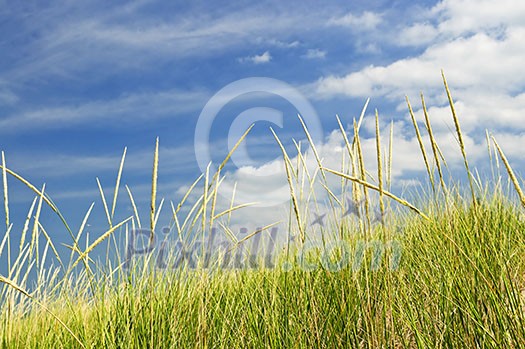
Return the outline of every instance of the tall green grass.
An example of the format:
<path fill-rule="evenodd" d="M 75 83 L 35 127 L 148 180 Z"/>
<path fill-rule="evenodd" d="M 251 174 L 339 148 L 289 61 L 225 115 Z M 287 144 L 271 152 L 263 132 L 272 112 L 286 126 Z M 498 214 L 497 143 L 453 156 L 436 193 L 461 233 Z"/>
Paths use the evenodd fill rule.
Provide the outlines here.
<path fill-rule="evenodd" d="M 88 209 L 79 228 L 74 232 L 43 188 L 39 189 L 8 167 L 3 153 L 1 163 L 6 231 L 0 242 L 0 256 L 8 256 L 7 275 L 0 275 L 0 348 L 167 348 L 190 347 L 216 348 L 347 347 L 366 348 L 389 347 L 472 347 L 517 348 L 525 346 L 525 226 L 521 209 L 512 198 L 516 194 L 523 207 L 525 200 L 518 179 L 496 140 L 487 136 L 489 154 L 496 150 L 505 167 L 495 171 L 505 171 L 510 179 L 506 187 L 499 179 L 484 184 L 471 173 L 459 121 L 448 86 L 445 81 L 460 151 L 469 183 L 467 196 L 462 185 L 444 176 L 447 165 L 432 131 L 431 120 L 422 97 L 425 128 L 431 143 L 432 157 L 426 151 L 421 132 L 409 101 L 408 106 L 429 180 L 429 191 L 408 199 L 392 193 L 393 126 L 386 152 L 379 131 L 380 115 L 376 112 L 377 174 L 366 170 L 359 132 L 366 106 L 350 132 L 338 120 L 345 149 L 340 168 L 326 168 L 303 123 L 306 138 L 317 167 L 311 172 L 300 143 L 295 144 L 296 154 L 290 155 L 274 131 L 274 136 L 282 152 L 290 191 L 290 231 L 299 237 L 277 256 L 275 268 L 182 268 L 161 272 L 155 269 L 152 253 L 126 270 L 116 235 L 142 226 L 132 190 L 125 186 L 134 214 L 121 221 L 115 221 L 116 206 L 126 154 L 124 150 L 111 203 L 107 203 L 102 185 L 97 181 L 109 228 L 90 243 L 84 231 L 94 205 Z M 231 240 L 234 249 L 264 233 L 273 223 L 238 239 L 229 227 L 231 214 L 249 205 L 234 205 L 233 197 L 226 209 L 219 211 L 218 192 L 223 179 L 221 172 L 231 155 L 231 151 L 213 176 L 208 170 L 192 184 L 179 203 L 170 203 L 174 231 L 185 243 L 208 234 L 217 224 Z M 20 241 L 14 241 L 13 224 L 10 219 L 8 183 L 11 179 L 21 182 L 36 194 L 20 234 Z M 40 221 L 40 212 L 45 204 L 56 213 L 71 236 L 69 261 L 64 261 Z M 313 207 L 319 207 L 323 199 L 326 203 L 329 224 L 322 231 L 322 245 L 306 257 L 311 270 L 307 272 L 296 257 L 313 233 L 309 224 Z M 328 271 L 316 257 L 324 254 L 330 260 L 338 260 L 344 252 L 340 249 L 324 250 L 332 239 L 343 239 L 353 257 L 348 266 L 336 271 Z M 158 139 L 154 153 L 149 228 L 158 234 L 157 224 L 164 201 L 157 201 Z M 347 209 L 346 197 L 363 204 L 356 213 L 360 218 L 357 223 L 339 219 Z M 106 244 L 106 264 L 95 263 L 91 255 Z M 372 206 L 374 196 L 380 203 L 381 223 L 373 223 Z M 341 181 L 339 192 L 328 185 L 335 177 Z M 392 247 L 394 242 L 402 248 L 399 261 Z M 373 245 L 383 250 L 385 257 L 379 260 Z M 323 198 L 314 188 L 317 184 L 323 188 Z M 31 274 L 36 280 L 36 287 L 30 287 Z M 232 151 L 241 143 L 250 130 L 247 130 Z M 188 200 L 200 190 L 196 200 Z"/>

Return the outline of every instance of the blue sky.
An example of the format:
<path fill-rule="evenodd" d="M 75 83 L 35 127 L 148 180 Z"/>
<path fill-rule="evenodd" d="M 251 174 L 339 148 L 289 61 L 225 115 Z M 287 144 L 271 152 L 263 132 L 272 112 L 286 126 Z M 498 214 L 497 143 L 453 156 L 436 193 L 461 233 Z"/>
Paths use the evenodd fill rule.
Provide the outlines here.
<path fill-rule="evenodd" d="M 518 171 L 523 168 L 522 145 L 524 141 L 525 71 L 522 66 L 525 56 L 525 4 L 521 0 L 397 1 L 276 1 L 262 2 L 146 1 L 118 2 L 96 1 L 10 2 L 0 1 L 0 149 L 5 151 L 8 166 L 39 186 L 43 184 L 75 228 L 93 200 L 97 202 L 93 216 L 104 217 L 95 180 L 98 176 L 110 195 L 124 146 L 129 148 L 122 182 L 132 188 L 140 205 L 146 213 L 155 137 L 161 137 L 159 185 L 163 198 L 177 201 L 183 188 L 202 173 L 195 159 L 194 136 L 198 118 L 207 102 L 224 87 L 240 79 L 262 77 L 275 79 L 290 85 L 311 103 L 323 128 L 323 148 L 329 153 L 340 145 L 330 134 L 337 128 L 336 113 L 348 124 L 357 117 L 368 96 L 371 100 L 363 128 L 365 152 L 375 153 L 372 112 L 378 108 L 385 136 L 392 119 L 395 126 L 394 177 L 400 188 L 422 174 L 422 166 L 403 97 L 408 94 L 420 118 L 419 91 L 424 91 L 439 141 L 452 169 L 460 169 L 460 155 L 451 130 L 453 126 L 439 72 L 444 68 L 462 121 L 470 160 L 481 168 L 487 168 L 485 129 L 492 131 Z M 216 117 L 209 139 L 215 162 L 226 154 L 229 127 L 244 109 L 265 107 L 282 110 L 285 125 L 277 130 L 289 147 L 292 138 L 303 139 L 294 106 L 275 96 L 254 93 L 228 102 Z M 247 141 L 247 151 L 254 162 L 251 168 L 229 167 L 232 180 L 257 172 L 270 171 L 279 152 L 268 129 L 271 123 L 260 121 Z M 31 193 L 10 179 L 13 221 L 20 227 L 32 199 Z M 130 214 L 123 190 L 121 219 Z M 271 209 L 265 219 L 271 220 Z"/>

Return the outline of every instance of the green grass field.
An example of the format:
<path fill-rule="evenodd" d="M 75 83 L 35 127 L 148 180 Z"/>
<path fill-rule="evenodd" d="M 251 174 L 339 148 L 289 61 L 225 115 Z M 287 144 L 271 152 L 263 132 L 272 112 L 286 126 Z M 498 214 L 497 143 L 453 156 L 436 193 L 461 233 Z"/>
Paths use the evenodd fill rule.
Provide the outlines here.
<path fill-rule="evenodd" d="M 122 222 L 112 222 L 125 154 L 119 170 L 114 198 L 110 203 L 102 196 L 109 226 L 107 231 L 83 249 L 79 246 L 90 211 L 79 229 L 71 230 L 71 258 L 67 262 L 59 255 L 39 219 L 42 206 L 47 205 L 61 217 L 59 210 L 45 194 L 7 167 L 2 158 L 5 211 L 10 207 L 6 177 L 20 181 L 37 194 L 19 242 L 14 240 L 8 213 L 6 219 L 7 232 L 0 242 L 0 255 L 9 254 L 8 275 L 0 276 L 0 348 L 171 348 L 188 347 L 211 348 L 327 348 L 340 347 L 371 348 L 454 347 L 525 348 L 525 223 L 522 212 L 525 199 L 516 176 L 495 140 L 487 136 L 487 148 L 493 167 L 492 180 L 483 182 L 469 167 L 458 118 L 446 83 L 459 151 L 464 160 L 467 185 L 463 186 L 445 175 L 447 166 L 434 139 L 425 105 L 425 130 L 420 130 L 414 116 L 414 126 L 428 174 L 428 191 L 408 199 L 390 193 L 392 145 L 382 154 L 382 137 L 376 127 L 378 173 L 372 174 L 365 170 L 359 135 L 360 120 L 355 121 L 352 134 L 342 130 L 347 152 L 340 169 L 325 169 L 312 143 L 312 154 L 320 166 L 311 174 L 297 152 L 297 162 L 285 151 L 276 135 L 276 146 L 281 146 L 288 176 L 291 214 L 289 223 L 298 239 L 279 254 L 276 268 L 202 269 L 183 268 L 172 272 L 153 272 L 152 261 L 146 259 L 126 271 L 111 258 L 102 266 L 89 259 L 94 250 L 113 243 L 118 232 L 141 225 L 136 207 L 133 216 Z M 395 251 L 386 247 L 382 259 L 378 260 L 373 248 L 362 248 L 362 263 L 355 267 L 355 259 L 339 270 L 328 270 L 315 253 L 305 256 L 313 270 L 307 271 L 296 257 L 309 236 L 308 212 L 304 190 L 312 183 L 327 184 L 332 175 L 341 180 L 341 192 L 336 193 L 325 187 L 328 205 L 335 215 L 345 210 L 343 196 L 347 194 L 364 203 L 359 223 L 335 222 L 327 227 L 329 237 L 344 241 L 352 257 L 362 243 L 379 242 L 386 246 L 395 240 L 403 249 L 394 268 Z M 171 207 L 178 234 L 197 231 L 204 236 L 217 221 L 242 207 L 231 207 L 219 213 L 216 203 L 222 165 L 217 176 L 204 174 L 189 191 L 180 204 Z M 149 228 L 154 232 L 160 209 L 156 196 L 158 153 L 158 142 L 154 158 Z M 372 197 L 377 198 L 381 212 L 395 206 L 384 224 L 371 224 Z M 201 189 L 200 199 L 186 210 L 186 217 L 180 218 L 187 196 Z M 340 261 L 345 249 L 335 248 L 325 255 L 328 261 Z M 37 288 L 30 287 L 28 280 L 31 273 L 36 274 Z M 431 149 L 425 149 L 422 133 L 430 137 Z M 135 208 L 132 191 L 127 188 L 130 201 Z M 232 236 L 235 246 L 243 243 Z M 263 232 L 247 235 L 248 240 Z M 53 267 L 44 261 L 54 260 Z"/>

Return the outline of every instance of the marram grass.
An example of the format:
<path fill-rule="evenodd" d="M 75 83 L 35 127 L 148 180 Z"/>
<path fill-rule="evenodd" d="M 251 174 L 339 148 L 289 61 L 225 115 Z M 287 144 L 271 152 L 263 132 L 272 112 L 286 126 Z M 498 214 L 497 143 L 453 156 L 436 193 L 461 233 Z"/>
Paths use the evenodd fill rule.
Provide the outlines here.
<path fill-rule="evenodd" d="M 223 272 L 211 276 L 147 276 L 139 284 L 123 283 L 119 289 L 100 284 L 94 296 L 75 292 L 45 301 L 46 310 L 33 305 L 24 313 L 4 310 L 1 327 L 3 347 L 39 348 L 80 347 L 73 333 L 85 347 L 133 348 L 222 347 L 226 348 L 299 347 L 516 347 L 525 346 L 525 328 L 522 292 L 524 287 L 525 257 L 524 225 L 514 211 L 498 200 L 494 199 L 474 209 L 461 209 L 451 212 L 436 214 L 433 221 L 408 220 L 403 239 L 403 255 L 399 269 L 392 273 L 385 267 L 373 272 L 366 267 L 359 271 L 345 270 L 336 273 L 320 270 L 311 272 L 274 270 Z M 207 330 L 199 336 L 199 331 L 204 325 Z M 57 323 L 57 317 L 66 324 Z"/>
<path fill-rule="evenodd" d="M 363 241 L 397 241 L 402 248 L 401 258 L 393 269 L 393 251 L 385 251 L 385 257 L 378 262 L 370 249 L 363 250 L 361 267 L 349 266 L 338 271 L 330 271 L 315 263 L 312 271 L 301 270 L 293 260 L 294 248 L 280 254 L 274 268 L 221 269 L 213 272 L 200 269 L 180 268 L 171 272 L 154 272 L 137 264 L 126 271 L 108 257 L 107 265 L 102 267 L 91 260 L 90 255 L 97 246 L 112 242 L 116 231 L 141 226 L 138 210 L 130 188 L 126 187 L 134 214 L 122 221 L 115 221 L 116 204 L 126 152 L 122 156 L 111 207 L 107 205 L 100 186 L 109 229 L 83 248 L 84 230 L 93 206 L 89 208 L 78 231 L 73 233 L 52 201 L 45 193 L 8 168 L 3 155 L 2 162 L 4 209 L 8 212 L 8 182 L 16 179 L 37 194 L 30 207 L 19 242 L 14 243 L 11 218 L 6 214 L 6 232 L 0 241 L 0 257 L 11 254 L 7 275 L 0 275 L 0 348 L 331 348 L 335 347 L 382 348 L 520 348 L 525 346 L 525 226 L 522 209 L 513 197 L 524 201 L 520 183 L 499 145 L 493 142 L 505 166 L 499 176 L 508 175 L 510 180 L 506 188 L 499 180 L 470 190 L 467 196 L 461 195 L 465 188 L 451 180 L 447 181 L 447 190 L 424 193 L 414 203 L 391 193 L 392 140 L 388 145 L 386 170 L 384 174 L 378 120 L 376 115 L 378 183 L 366 171 L 358 132 L 362 117 L 355 123 L 352 143 L 339 121 L 347 152 L 339 169 L 325 168 L 311 141 L 318 166 L 316 173 L 309 173 L 302 154 L 295 165 L 275 133 L 275 137 L 283 153 L 292 199 L 289 227 L 300 236 L 296 250 L 309 235 L 302 198 L 315 198 L 315 193 L 304 192 L 305 185 L 311 190 L 319 172 L 333 211 L 344 209 L 345 202 L 327 187 L 331 176 L 338 176 L 343 184 L 350 180 L 350 197 L 357 198 L 378 194 L 385 203 L 382 213 L 393 201 L 412 209 L 395 211 L 383 225 L 373 225 L 368 212 L 365 226 L 354 227 L 333 222 L 324 229 L 344 238 L 353 253 Z M 184 239 L 192 229 L 210 229 L 212 224 L 245 206 L 231 204 L 221 213 L 216 202 L 223 162 L 214 178 L 208 172 L 193 183 L 179 204 L 170 204 L 177 235 Z M 47 205 L 62 219 L 72 238 L 70 262 L 63 263 L 39 220 L 42 205 Z M 154 228 L 163 203 L 156 204 L 158 153 L 158 140 L 155 151 L 149 224 Z M 426 156 L 426 167 L 433 179 L 433 165 L 437 167 L 441 186 L 445 189 L 439 146 L 430 134 L 434 163 Z M 204 193 L 181 216 L 183 203 L 199 189 Z M 255 239 L 273 223 L 246 236 L 244 240 Z M 61 269 L 51 267 L 43 262 L 50 259 L 65 266 Z M 431 133 L 430 118 L 423 104 L 427 132 Z M 28 277 L 36 273 L 37 286 L 29 288 Z M 45 248 L 36 249 L 40 234 L 44 235 Z M 460 142 L 459 146 L 468 172 L 465 146 Z M 453 113 L 460 139 L 459 117 Z M 292 260 L 292 267 L 285 268 L 283 263 Z M 229 232 L 228 224 L 221 221 L 222 228 Z"/>

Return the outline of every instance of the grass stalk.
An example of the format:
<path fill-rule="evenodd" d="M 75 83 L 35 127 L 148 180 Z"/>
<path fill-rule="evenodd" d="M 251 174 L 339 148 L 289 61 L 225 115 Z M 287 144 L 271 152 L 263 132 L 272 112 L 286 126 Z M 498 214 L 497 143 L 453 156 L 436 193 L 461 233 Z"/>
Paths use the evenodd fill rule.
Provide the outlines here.
<path fill-rule="evenodd" d="M 362 184 L 366 182 L 366 170 L 364 160 L 359 133 L 359 124 L 356 124 L 354 120 L 354 138 L 356 146 L 357 154 L 357 158 L 359 173 L 361 181 L 356 183 Z M 362 188 L 364 196 L 364 200 L 365 214 L 366 222 L 367 224 L 365 228 L 369 233 L 370 231 L 371 221 L 369 204 L 368 186 L 364 185 L 363 184 Z"/>
<path fill-rule="evenodd" d="M 123 153 L 120 164 L 117 176 L 114 192 L 112 204 L 111 215 L 112 220 L 114 217 L 117 201 L 121 178 L 123 170 L 126 155 L 127 149 L 127 147 L 125 147 Z"/>
<path fill-rule="evenodd" d="M 378 192 L 380 191 L 379 187 L 365 181 L 360 178 L 355 177 L 336 171 L 326 168 L 323 169 L 327 171 L 336 175 L 347 179 L 355 182 L 367 188 Z M 385 190 L 383 190 L 383 194 L 404 206 L 409 208 L 426 220 L 430 220 L 430 218 L 420 210 L 416 207 L 408 202 Z"/>
<path fill-rule="evenodd" d="M 454 104 L 443 70 L 441 72 L 447 95 L 454 122 L 460 148 L 462 156 L 464 161 L 464 165 L 468 176 L 470 189 L 472 197 L 472 204 L 475 206 L 477 202 L 476 198 L 476 194 L 474 188 L 473 180 L 471 171 L 470 171 L 464 143 L 463 136 L 460 125 L 459 119 L 456 112 Z"/>
<path fill-rule="evenodd" d="M 11 271 L 11 247 L 10 236 L 7 232 L 10 226 L 9 198 L 8 189 L 7 176 L 6 167 L 6 163 L 4 151 L 1 152 L 2 170 L 3 194 L 4 209 L 5 215 L 5 221 L 7 241 L 7 256 L 8 270 Z"/>
<path fill-rule="evenodd" d="M 381 140 L 379 122 L 379 116 L 376 108 L 375 119 L 375 123 L 376 141 L 377 163 L 378 186 L 379 192 L 379 201 L 381 218 L 381 222 L 384 227 L 384 221 L 385 209 L 383 199 L 383 168 L 382 164 L 381 145 Z"/>
<path fill-rule="evenodd" d="M 446 194 L 446 187 L 442 171 L 440 159 L 440 153 L 438 145 L 433 132 L 431 124 L 423 93 L 420 94 L 422 104 L 423 114 L 424 112 L 426 130 L 429 135 L 432 151 L 438 174 L 442 189 Z"/>
<path fill-rule="evenodd" d="M 158 176 L 158 170 L 159 148 L 159 139 L 157 136 L 156 140 L 154 154 L 153 162 L 152 179 L 151 193 L 150 210 L 150 245 L 154 241 L 155 235 L 155 225 L 156 203 L 157 188 Z"/>
<path fill-rule="evenodd" d="M 390 127 L 389 147 L 388 154 L 388 160 L 386 161 L 387 167 L 387 176 L 388 190 L 392 189 L 391 188 L 392 178 L 392 164 L 393 150 L 394 134 L 393 136 L 394 128 L 394 124 L 392 120 Z"/>
<path fill-rule="evenodd" d="M 126 185 L 125 187 L 127 191 L 129 198 L 133 209 L 134 215 L 134 219 L 136 220 L 139 230 L 141 227 L 141 223 L 140 218 L 137 207 L 135 203 L 135 201 L 131 191 L 129 187 Z"/>
<path fill-rule="evenodd" d="M 275 132 L 271 127 L 270 129 L 278 144 L 279 148 L 280 148 L 283 155 L 285 169 L 289 186 L 291 199 L 294 212 L 300 235 L 301 241 L 303 244 L 305 241 L 305 233 L 303 225 L 296 196 L 291 172 L 290 167 L 292 167 L 289 157 L 284 147 L 279 138 Z"/>
<path fill-rule="evenodd" d="M 108 224 L 110 228 L 113 226 L 112 221 L 112 217 L 109 210 L 105 196 L 103 188 L 98 177 L 97 176 L 96 180 L 99 191 L 101 198 L 104 210 Z"/>
<path fill-rule="evenodd" d="M 517 193 L 523 207 L 525 208 L 525 195 L 522 190 L 518 180 L 514 172 L 503 151 L 502 150 L 494 137 L 492 137 L 492 139 L 497 150 L 504 164 L 508 174 L 514 186 L 516 193 Z"/>
<path fill-rule="evenodd" d="M 433 173 L 428 160 L 427 154 L 422 137 L 420 133 L 418 125 L 409 100 L 407 95 L 406 100 L 409 112 L 411 118 L 418 142 L 423 158 L 426 170 L 429 177 L 433 192 L 435 192 L 435 185 L 434 180 Z"/>
<path fill-rule="evenodd" d="M 9 203 L 8 187 L 7 178 L 6 166 L 5 155 L 3 151 L 1 152 L 2 168 L 2 172 L 3 194 L 4 210 L 5 214 L 5 223 L 6 229 L 8 228 L 10 224 Z"/>

